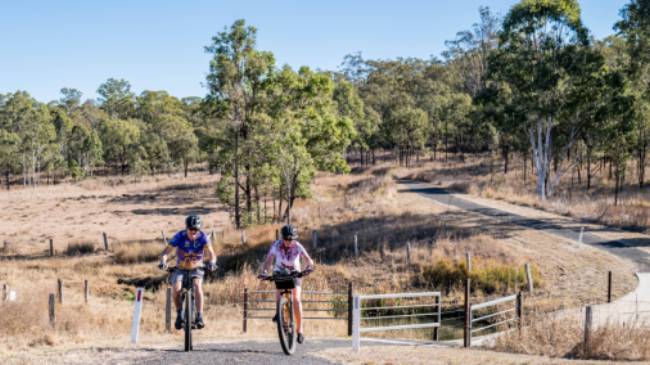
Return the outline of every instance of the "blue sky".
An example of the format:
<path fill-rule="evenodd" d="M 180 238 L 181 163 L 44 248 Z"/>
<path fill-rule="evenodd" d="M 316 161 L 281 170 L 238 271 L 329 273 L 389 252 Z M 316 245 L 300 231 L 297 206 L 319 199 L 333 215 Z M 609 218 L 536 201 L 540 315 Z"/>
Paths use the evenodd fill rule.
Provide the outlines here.
<path fill-rule="evenodd" d="M 444 51 L 444 40 L 453 39 L 457 31 L 468 28 L 478 20 L 478 6 L 485 5 L 504 15 L 517 0 L 430 0 L 426 1 L 404 0 L 362 0 L 292 1 L 288 0 L 228 1 L 168 1 L 164 0 L 112 1 L 23 1 L 3 2 L 0 12 L 0 92 L 27 91 L 41 101 L 58 100 L 61 87 L 73 87 L 82 91 L 85 98 L 95 98 L 97 86 L 110 77 L 127 79 L 137 94 L 143 90 L 166 90 L 177 96 L 203 96 L 207 92 L 202 86 L 208 67 L 209 56 L 203 50 L 212 36 L 240 17 L 258 28 L 258 48 L 274 52 L 278 65 L 287 64 L 296 67 L 303 65 L 323 69 L 336 69 L 346 54 L 361 51 L 365 58 L 430 57 Z M 612 26 L 619 18 L 619 11 L 629 0 L 582 0 L 583 21 L 597 38 L 613 34 Z"/>

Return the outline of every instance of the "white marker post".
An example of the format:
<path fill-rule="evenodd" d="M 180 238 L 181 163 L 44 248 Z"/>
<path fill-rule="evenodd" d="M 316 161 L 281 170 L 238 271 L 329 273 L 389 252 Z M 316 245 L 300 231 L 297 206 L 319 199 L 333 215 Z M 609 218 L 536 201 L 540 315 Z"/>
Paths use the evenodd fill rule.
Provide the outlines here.
<path fill-rule="evenodd" d="M 134 346 L 137 344 L 140 323 L 142 311 L 143 296 L 144 292 L 144 288 L 140 287 L 136 289 L 134 312 L 132 326 L 131 337 L 131 341 Z"/>
<path fill-rule="evenodd" d="M 584 226 L 582 226 L 580 232 L 578 241 L 580 245 L 581 244 L 583 243 L 584 230 Z"/>
<path fill-rule="evenodd" d="M 17 299 L 17 295 L 16 291 L 12 290 L 10 290 L 8 296 L 8 301 L 15 302 Z"/>
<path fill-rule="evenodd" d="M 353 351 L 358 352 L 360 349 L 360 329 L 361 319 L 360 296 L 355 296 L 353 300 L 353 316 L 352 320 L 353 324 L 352 339 L 352 345 Z"/>

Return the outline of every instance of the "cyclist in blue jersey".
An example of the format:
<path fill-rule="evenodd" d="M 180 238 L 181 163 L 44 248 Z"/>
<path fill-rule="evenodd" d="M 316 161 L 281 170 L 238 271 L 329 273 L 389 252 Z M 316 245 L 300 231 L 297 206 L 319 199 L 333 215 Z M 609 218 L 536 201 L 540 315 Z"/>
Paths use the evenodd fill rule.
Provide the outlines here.
<path fill-rule="evenodd" d="M 172 274 L 170 278 L 170 283 L 173 289 L 173 297 L 175 305 L 177 309 L 177 317 L 175 323 L 176 329 L 181 329 L 184 321 L 180 299 L 180 292 L 182 287 L 183 273 L 181 270 L 190 270 L 193 279 L 196 304 L 196 314 L 195 323 L 198 328 L 203 328 L 205 325 L 203 317 L 203 298 L 202 283 L 204 275 L 203 266 L 203 260 L 205 251 L 207 251 L 209 263 L 208 270 L 212 271 L 216 271 L 216 256 L 207 234 L 201 231 L 202 222 L 200 217 L 196 215 L 190 215 L 185 219 L 186 229 L 178 232 L 173 236 L 164 250 L 161 255 L 159 267 L 163 269 L 167 268 L 167 256 L 174 249 L 176 249 L 177 262 L 177 268 Z"/>

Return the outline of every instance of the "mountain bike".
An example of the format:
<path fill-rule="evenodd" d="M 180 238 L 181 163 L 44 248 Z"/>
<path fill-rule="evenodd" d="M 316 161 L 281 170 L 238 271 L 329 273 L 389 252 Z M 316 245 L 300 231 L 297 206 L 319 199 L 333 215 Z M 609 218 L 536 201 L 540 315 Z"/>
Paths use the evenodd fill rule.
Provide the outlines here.
<path fill-rule="evenodd" d="M 296 271 L 291 271 L 283 272 L 275 271 L 272 276 L 260 276 L 260 279 L 274 282 L 277 289 L 281 290 L 281 294 L 276 301 L 276 323 L 281 346 L 286 355 L 292 355 L 295 351 L 297 340 L 297 334 L 295 324 L 294 301 L 292 291 L 296 286 L 296 280 L 309 274 L 312 270 L 307 270 L 302 272 Z"/>
<path fill-rule="evenodd" d="M 195 300 L 193 280 L 190 273 L 195 270 L 186 270 L 178 268 L 179 271 L 183 274 L 182 286 L 180 291 L 181 311 L 184 318 L 183 322 L 185 351 L 189 351 L 193 350 L 192 337 L 192 329 L 197 329 L 193 316 L 196 312 L 196 304 Z M 170 276 L 177 268 L 175 267 L 166 269 L 169 273 Z"/>

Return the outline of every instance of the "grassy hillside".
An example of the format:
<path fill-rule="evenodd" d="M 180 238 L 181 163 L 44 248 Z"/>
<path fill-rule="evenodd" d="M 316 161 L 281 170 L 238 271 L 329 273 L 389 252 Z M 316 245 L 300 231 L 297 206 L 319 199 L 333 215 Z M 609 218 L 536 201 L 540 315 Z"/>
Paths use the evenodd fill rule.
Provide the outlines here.
<path fill-rule="evenodd" d="M 252 227 L 246 230 L 247 243 L 241 244 L 241 233 L 231 228 L 227 213 L 213 197 L 215 176 L 199 174 L 186 179 L 173 176 L 150 177 L 136 183 L 106 178 L 59 186 L 11 191 L 2 196 L 10 208 L 0 212 L 5 241 L 10 242 L 0 266 L 0 283 L 6 283 L 18 293 L 18 302 L 4 303 L 0 316 L 0 330 L 4 351 L 11 352 L 33 347 L 99 343 L 116 334 L 126 338 L 129 332 L 134 287 L 141 284 L 147 287 L 142 336 L 148 339 L 164 335 L 164 275 L 156 267 L 157 256 L 162 248 L 161 229 L 169 235 L 182 225 L 184 214 L 197 210 L 206 217 L 208 232 L 214 229 L 221 270 L 205 284 L 208 326 L 201 336 L 241 336 L 241 294 L 244 287 L 254 290 L 271 288 L 254 278 L 257 268 L 267 250 L 279 224 Z M 532 263 L 537 290 L 530 303 L 542 311 L 603 300 L 607 270 L 617 269 L 615 296 L 628 291 L 635 286 L 632 265 L 604 252 L 587 247 L 576 249 L 573 244 L 524 228 L 506 227 L 490 219 L 436 204 L 414 193 L 400 190 L 393 178 L 415 172 L 380 166 L 346 175 L 320 174 L 314 182 L 312 199 L 298 201 L 293 214 L 303 242 L 317 262 L 317 272 L 305 281 L 305 289 L 344 291 L 352 281 L 356 291 L 368 293 L 434 289 L 444 291 L 446 306 L 461 299 L 465 252 L 473 252 L 474 299 L 513 293 L 525 287 L 524 263 Z M 51 329 L 47 318 L 47 295 L 55 291 L 57 277 L 64 281 L 65 302 L 57 306 L 57 328 Z M 309 321 L 305 329 L 312 335 L 346 335 L 346 321 Z M 252 321 L 247 336 L 274 336 L 271 321 Z M 90 254 L 66 256 L 69 245 L 85 244 L 98 251 Z M 56 258 L 45 257 L 46 237 L 55 237 Z M 107 256 L 100 249 L 102 231 L 110 233 L 111 249 Z M 89 280 L 92 294 L 88 306 L 83 303 L 83 279 Z M 318 230 L 318 247 L 311 246 L 311 230 Z M 354 258 L 353 244 L 356 233 L 361 257 Z M 410 264 L 406 259 L 407 241 L 412 249 Z M 163 337 L 172 341 L 181 341 L 176 334 Z"/>

